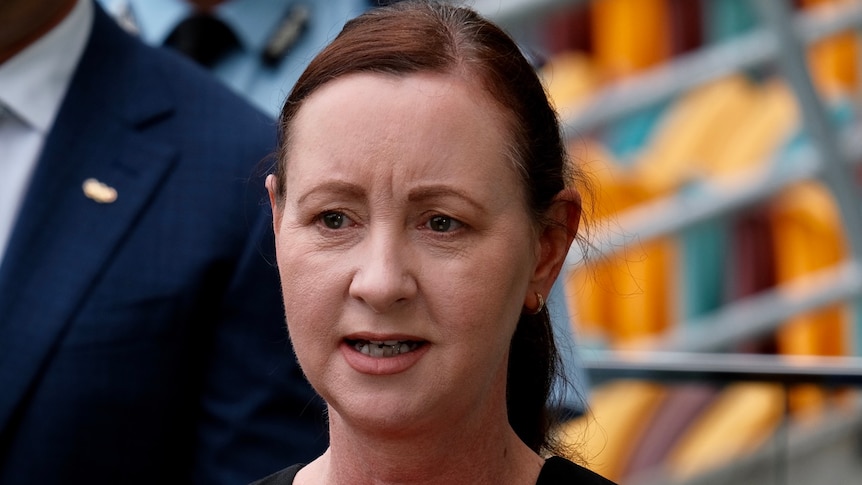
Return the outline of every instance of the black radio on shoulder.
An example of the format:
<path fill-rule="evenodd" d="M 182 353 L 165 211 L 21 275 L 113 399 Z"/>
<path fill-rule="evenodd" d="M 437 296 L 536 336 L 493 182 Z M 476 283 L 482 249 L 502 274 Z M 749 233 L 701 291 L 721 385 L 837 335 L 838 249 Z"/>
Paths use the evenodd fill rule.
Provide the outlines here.
<path fill-rule="evenodd" d="M 267 42 L 261 54 L 262 61 L 269 66 L 276 66 L 297 42 L 307 25 L 310 17 L 310 9 L 305 4 L 296 4 L 288 11 Z"/>

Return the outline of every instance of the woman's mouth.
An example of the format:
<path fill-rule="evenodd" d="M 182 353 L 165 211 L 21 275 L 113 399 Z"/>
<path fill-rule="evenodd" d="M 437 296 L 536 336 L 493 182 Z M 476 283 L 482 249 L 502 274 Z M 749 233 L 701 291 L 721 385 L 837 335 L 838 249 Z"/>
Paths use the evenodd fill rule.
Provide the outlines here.
<path fill-rule="evenodd" d="M 369 340 L 356 340 L 348 339 L 347 343 L 358 352 L 371 357 L 382 358 L 395 356 L 414 351 L 423 345 L 425 342 L 406 340 L 387 340 L 383 341 Z"/>

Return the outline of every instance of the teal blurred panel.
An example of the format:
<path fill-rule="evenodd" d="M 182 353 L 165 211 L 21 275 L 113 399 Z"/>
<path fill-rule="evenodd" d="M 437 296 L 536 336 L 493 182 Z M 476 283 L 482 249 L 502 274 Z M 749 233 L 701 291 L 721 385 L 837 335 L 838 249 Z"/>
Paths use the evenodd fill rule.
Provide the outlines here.
<path fill-rule="evenodd" d="M 703 37 L 706 44 L 722 41 L 749 30 L 757 24 L 757 18 L 753 3 L 749 0 L 704 0 L 702 6 L 702 12 L 704 19 Z"/>
<path fill-rule="evenodd" d="M 725 292 L 729 257 L 728 252 L 730 228 L 728 223 L 724 218 L 700 223 L 681 232 L 679 238 L 679 245 L 681 253 L 679 274 L 681 283 L 678 304 L 682 321 L 688 321 L 696 317 L 705 315 L 720 308 L 725 302 Z M 695 196 L 697 189 L 696 184 L 682 189 Z"/>
<path fill-rule="evenodd" d="M 646 146 L 658 122 L 667 108 L 671 105 L 672 101 L 668 101 L 637 110 L 628 114 L 601 130 L 600 140 L 620 163 L 628 165 L 635 161 L 640 150 Z"/>

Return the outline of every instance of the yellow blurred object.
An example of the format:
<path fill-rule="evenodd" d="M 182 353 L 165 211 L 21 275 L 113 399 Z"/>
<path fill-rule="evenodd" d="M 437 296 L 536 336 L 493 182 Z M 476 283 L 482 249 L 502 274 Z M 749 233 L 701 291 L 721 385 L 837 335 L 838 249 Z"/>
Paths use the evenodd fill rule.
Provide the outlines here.
<path fill-rule="evenodd" d="M 731 128 L 729 136 L 716 138 L 717 143 L 711 147 L 712 163 L 702 168 L 710 178 L 727 178 L 741 174 L 748 174 L 752 168 L 766 169 L 770 166 L 766 162 L 786 143 L 798 128 L 799 120 L 798 108 L 793 93 L 783 81 L 773 80 L 761 86 L 750 98 L 748 107 L 740 114 L 735 128 Z"/>
<path fill-rule="evenodd" d="M 838 207 L 827 188 L 818 182 L 806 182 L 787 188 L 772 201 L 770 209 L 775 255 L 776 280 L 779 284 L 795 280 L 812 272 L 834 266 L 846 258 L 847 250 Z M 795 316 L 787 321 L 777 333 L 778 352 L 789 354 L 838 356 L 847 354 L 849 349 L 845 346 L 851 336 L 849 310 L 845 304 L 836 304 Z M 821 408 L 825 400 L 825 391 L 813 386 L 796 387 L 791 395 L 791 409 L 795 412 L 807 412 Z"/>
<path fill-rule="evenodd" d="M 858 75 L 859 39 L 857 33 L 851 30 L 838 33 L 814 43 L 809 49 L 808 60 L 812 77 L 820 92 L 828 98 L 841 95 L 856 93 L 858 89 Z M 829 12 L 829 7 L 853 2 L 855 0 L 802 0 L 801 5 L 806 8 L 816 8 L 824 12 Z"/>
<path fill-rule="evenodd" d="M 716 149 L 733 142 L 728 136 L 748 115 L 756 96 L 755 89 L 744 76 L 735 75 L 706 84 L 686 94 L 676 101 L 657 127 L 649 143 L 634 167 L 635 177 L 644 185 L 647 192 L 658 194 L 664 194 L 676 190 L 691 180 L 704 176 L 704 166 L 708 167 Z"/>
<path fill-rule="evenodd" d="M 671 41 L 670 8 L 667 0 L 597 0 L 591 3 L 592 42 L 594 55 L 597 63 L 606 74 L 613 78 L 629 76 L 666 60 L 671 54 Z"/>
<path fill-rule="evenodd" d="M 551 100 L 562 118 L 574 115 L 580 106 L 596 89 L 602 83 L 591 59 L 583 53 L 577 52 L 565 52 L 553 56 L 540 70 L 540 76 L 545 85 Z"/>
<path fill-rule="evenodd" d="M 590 468 L 612 480 L 619 481 L 629 459 L 645 431 L 650 420 L 658 409 L 666 395 L 666 391 L 662 386 L 642 381 L 621 380 L 599 386 L 590 391 L 590 409 L 587 414 L 564 424 L 559 431 L 559 436 L 564 443 L 578 450 L 578 455 L 586 460 Z"/>
<path fill-rule="evenodd" d="M 785 406 L 785 395 L 781 386 L 777 384 L 744 383 L 731 385 L 724 390 L 719 397 L 686 431 L 668 455 L 666 465 L 670 473 L 678 479 L 685 479 L 721 466 L 758 448 L 772 435 L 783 419 Z"/>

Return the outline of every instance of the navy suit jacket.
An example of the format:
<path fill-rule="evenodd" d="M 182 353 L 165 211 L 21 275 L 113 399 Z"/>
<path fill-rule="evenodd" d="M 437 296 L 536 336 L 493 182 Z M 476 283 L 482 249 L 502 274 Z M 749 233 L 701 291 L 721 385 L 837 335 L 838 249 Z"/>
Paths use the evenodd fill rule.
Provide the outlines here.
<path fill-rule="evenodd" d="M 254 175 L 256 165 L 274 150 L 275 124 L 196 67 L 172 53 L 147 47 L 124 32 L 97 6 L 92 33 L 41 156 L 0 269 L 0 484 L 112 483 L 170 483 L 243 484 L 296 462 L 306 462 L 321 453 L 327 442 L 321 402 L 305 382 L 293 356 L 286 331 L 277 270 L 272 263 L 272 235 L 261 178 Z M 100 203 L 85 196 L 82 183 L 92 177 L 118 191 L 114 203 Z"/>

